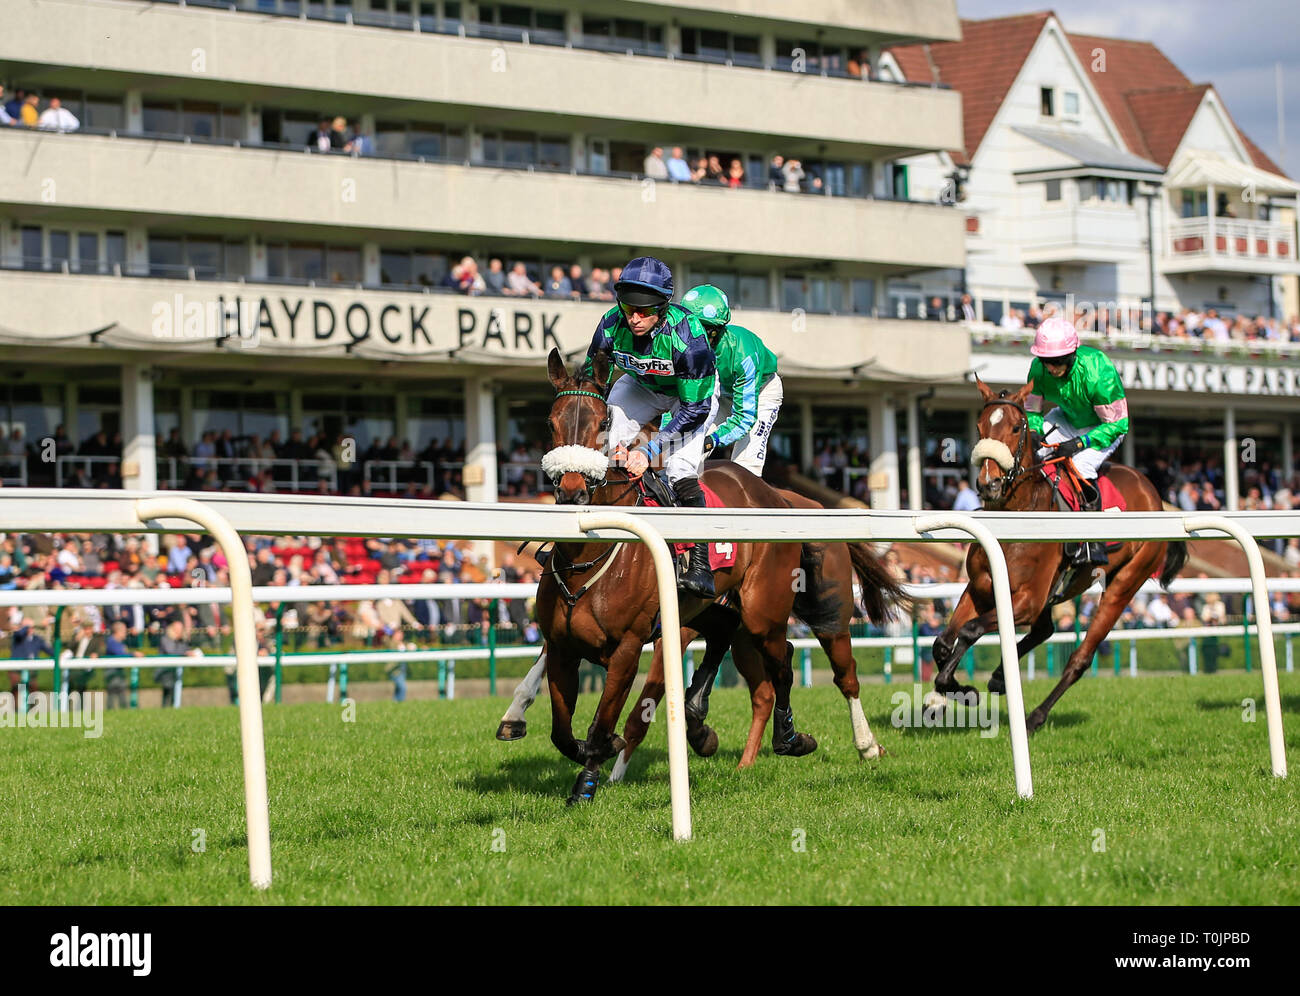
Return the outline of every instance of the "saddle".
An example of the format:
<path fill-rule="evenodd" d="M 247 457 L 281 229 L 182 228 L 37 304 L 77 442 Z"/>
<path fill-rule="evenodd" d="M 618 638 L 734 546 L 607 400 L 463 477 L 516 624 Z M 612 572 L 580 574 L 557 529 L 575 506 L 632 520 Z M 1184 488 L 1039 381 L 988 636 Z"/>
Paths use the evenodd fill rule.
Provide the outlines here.
<path fill-rule="evenodd" d="M 639 479 L 638 486 L 643 503 L 649 507 L 678 507 L 672 489 L 658 472 L 651 468 Z M 710 542 L 709 547 L 709 566 L 712 571 L 735 566 L 736 544 L 732 542 Z M 726 508 L 718 495 L 701 480 L 700 484 L 708 508 Z M 694 543 L 673 543 L 674 555 L 681 558 L 693 547 Z"/>
<path fill-rule="evenodd" d="M 1105 472 L 1109 465 L 1104 465 L 1095 483 L 1087 481 L 1079 474 L 1070 458 L 1064 460 L 1047 463 L 1043 468 L 1044 473 L 1052 484 L 1059 510 L 1076 512 L 1082 510 L 1086 500 L 1090 505 L 1095 497 L 1103 512 L 1124 512 L 1127 506 L 1122 494 Z M 1074 562 L 1075 543 L 1063 543 L 1061 549 L 1061 564 L 1049 600 L 1049 605 L 1055 605 L 1066 600 L 1066 593 L 1081 575 L 1090 574 L 1096 567 L 1091 564 L 1078 564 Z M 1104 552 L 1109 555 L 1117 551 L 1124 544 L 1117 542 L 1103 543 Z"/>

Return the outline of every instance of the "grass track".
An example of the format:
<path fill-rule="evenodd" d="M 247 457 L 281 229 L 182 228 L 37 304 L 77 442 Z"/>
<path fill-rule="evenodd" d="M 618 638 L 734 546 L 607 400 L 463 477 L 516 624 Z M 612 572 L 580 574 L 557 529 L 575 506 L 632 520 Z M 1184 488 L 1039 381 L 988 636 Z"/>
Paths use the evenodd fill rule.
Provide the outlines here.
<path fill-rule="evenodd" d="M 4 806 L 0 810 L 0 901 L 7 904 L 640 903 L 1300 904 L 1300 771 L 1284 782 L 1270 778 L 1260 678 L 1257 674 L 1083 681 L 1059 705 L 1048 728 L 1031 739 L 1036 797 L 1015 803 L 1005 723 L 992 741 L 973 730 L 893 729 L 889 696 L 911 684 L 863 687 L 867 717 L 891 754 L 877 764 L 859 763 L 851 744 L 847 710 L 834 688 L 795 690 L 796 720 L 821 743 L 811 757 L 784 760 L 765 750 L 753 770 L 733 770 L 748 721 L 748 697 L 740 690 L 715 691 L 712 717 L 723 745 L 713 760 L 690 759 L 696 840 L 682 846 L 671 843 L 663 725 L 656 724 L 623 785 L 603 786 L 594 805 L 567 811 L 562 803 L 577 772 L 549 744 L 549 710 L 542 701 L 532 712 L 529 738 L 509 745 L 491 739 L 505 700 L 360 704 L 355 723 L 342 723 L 337 706 L 282 706 L 265 710 L 276 884 L 263 896 L 248 888 L 236 712 L 217 708 L 107 713 L 102 739 L 84 739 L 79 730 L 0 730 Z M 1281 675 L 1289 762 L 1300 767 L 1300 678 Z M 1037 705 L 1050 686 L 1041 680 L 1026 686 L 1027 705 Z M 1241 719 L 1245 698 L 1259 702 L 1255 724 Z M 585 695 L 578 705 L 584 728 L 595 702 Z M 194 830 L 204 831 L 206 851 L 193 851 Z"/>

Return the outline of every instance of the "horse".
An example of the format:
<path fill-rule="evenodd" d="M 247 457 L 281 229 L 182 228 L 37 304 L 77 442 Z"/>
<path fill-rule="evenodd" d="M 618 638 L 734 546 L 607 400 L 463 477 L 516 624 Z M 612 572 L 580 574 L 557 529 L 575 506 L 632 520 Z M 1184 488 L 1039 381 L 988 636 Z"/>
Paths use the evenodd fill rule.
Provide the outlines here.
<path fill-rule="evenodd" d="M 1047 639 L 1054 630 L 1050 607 L 1084 592 L 1103 574 L 1102 594 L 1080 644 L 1072 651 L 1058 684 L 1025 721 L 1030 733 L 1042 726 L 1055 702 L 1084 674 L 1095 651 L 1143 583 L 1159 569 L 1159 583 L 1166 588 L 1187 562 L 1186 542 L 1134 541 L 1107 545 L 1107 565 L 1073 565 L 1066 562 L 1060 546 L 1047 543 L 1003 543 L 1016 626 L 1030 628 L 1016 646 L 1020 658 Z M 980 439 L 972 451 L 972 463 L 980 467 L 976 487 L 986 510 L 1056 511 L 1057 492 L 1043 465 L 1027 465 L 1026 454 L 1035 454 L 1042 443 L 1030 428 L 1024 404 L 1033 386 L 1026 385 L 1016 392 L 996 392 L 977 378 L 976 383 L 984 402 L 978 422 Z M 966 563 L 969 582 L 933 652 L 937 669 L 933 690 L 944 696 L 954 693 L 968 702 L 978 701 L 976 689 L 959 684 L 954 675 L 964 651 L 997 625 L 992 579 L 986 554 L 978 544 L 971 544 Z M 1143 474 L 1132 468 L 1114 463 L 1103 468 L 1131 511 L 1158 511 L 1163 507 L 1159 492 Z M 1005 692 L 1003 669 L 999 664 L 987 685 L 991 693 Z"/>
<path fill-rule="evenodd" d="M 853 740 L 862 760 L 874 759 L 886 753 L 870 730 L 859 699 L 859 688 L 849 626 L 854 611 L 853 575 L 858 577 L 868 618 L 879 626 L 887 622 L 894 610 L 909 603 L 905 592 L 864 543 L 819 543 L 802 543 L 800 554 L 801 585 L 793 603 L 793 614 L 810 627 L 831 662 L 835 683 L 848 703 Z M 688 741 L 699 756 L 710 757 L 719 747 L 716 732 L 704 722 L 708 712 L 710 691 L 729 645 L 738 666 L 744 642 L 731 640 L 739 620 L 717 607 L 711 607 L 682 628 L 682 646 L 699 636 L 705 637 L 706 649 L 701 666 L 694 673 L 685 704 Z M 624 746 L 610 779 L 620 780 L 633 752 L 645 737 L 653 711 L 647 708 L 633 708 L 623 731 Z M 658 646 L 641 696 L 640 705 L 657 704 L 664 693 L 662 652 Z M 792 647 L 789 643 L 776 686 L 778 695 L 793 684 Z M 787 507 L 821 509 L 820 503 L 783 489 L 779 493 Z M 793 732 L 791 723 L 780 722 L 773 733 L 774 746 Z M 752 743 L 748 740 L 739 767 L 744 767 Z M 778 718 L 787 707 L 779 698 L 776 704 Z"/>
<path fill-rule="evenodd" d="M 639 666 L 642 647 L 656 635 L 659 603 L 652 556 L 639 542 L 581 541 L 557 543 L 539 583 L 535 615 L 545 640 L 546 672 L 552 707 L 552 741 L 563 756 L 583 766 L 567 801 L 571 805 L 595 798 L 602 764 L 626 746 L 614 731 Z M 751 765 L 777 693 L 772 687 L 787 657 L 786 626 L 794 598 L 801 551 L 797 543 L 736 543 L 734 566 L 714 572 L 715 599 L 682 596 L 679 616 L 688 622 L 727 594 L 737 603 L 742 632 L 736 637 L 752 651 L 737 662 L 751 688 L 752 728 L 743 763 Z M 611 371 L 610 359 L 597 353 L 590 376 L 571 377 L 557 349 L 548 355 L 548 375 L 556 394 L 548 420 L 553 442 L 542 467 L 554 484 L 557 505 L 638 505 L 641 484 L 621 464 L 612 464 L 604 446 L 611 416 L 607 400 Z M 784 504 L 775 489 L 736 464 L 719 464 L 700 475 L 727 507 L 780 507 Z M 581 660 L 606 668 L 607 680 L 585 741 L 576 740 L 571 729 Z"/>

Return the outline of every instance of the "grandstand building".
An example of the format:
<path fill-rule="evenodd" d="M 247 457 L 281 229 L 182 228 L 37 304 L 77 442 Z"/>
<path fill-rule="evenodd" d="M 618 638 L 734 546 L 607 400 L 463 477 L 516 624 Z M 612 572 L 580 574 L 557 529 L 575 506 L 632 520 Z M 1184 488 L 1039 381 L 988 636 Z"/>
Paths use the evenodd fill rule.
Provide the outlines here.
<path fill-rule="evenodd" d="M 892 45 L 960 37 L 953 0 L 880 5 L 818 0 L 794 7 L 772 0 L 494 4 L 441 0 L 158 2 L 52 0 L 16 11 L 0 41 L 0 71 L 10 100 L 18 87 L 60 101 L 80 122 L 74 131 L 2 128 L 0 154 L 7 180 L 0 198 L 0 359 L 5 369 L 0 421 L 36 447 L 64 427 L 50 459 L 27 460 L 26 483 L 105 479 L 143 490 L 201 480 L 216 486 L 247 478 L 249 462 L 196 451 L 206 433 L 296 445 L 292 465 L 271 467 L 280 490 L 463 491 L 469 499 L 494 500 L 509 480 L 525 492 L 537 466 L 501 468 L 497 457 L 542 441 L 550 394 L 544 358 L 555 345 L 572 361 L 582 354 L 609 299 L 549 291 L 555 266 L 599 275 L 646 251 L 664 256 L 681 288 L 709 280 L 729 291 L 739 316 L 779 354 L 787 398 L 777 448 L 793 461 L 810 462 L 815 436 L 872 431 L 878 503 L 897 506 L 899 442 L 919 445 L 915 400 L 923 380 L 960 378 L 969 367 L 969 334 L 959 327 L 888 318 L 888 281 L 901 275 L 964 264 L 964 216 L 952 205 L 910 198 L 902 160 L 962 144 L 961 97 L 946 86 L 881 80 L 881 53 Z M 690 165 L 714 155 L 736 182 L 669 182 L 646 165 L 652 149 L 681 146 Z M 497 258 L 507 273 L 519 262 L 544 296 L 458 293 L 450 280 L 492 278 Z M 388 455 L 431 455 L 416 468 L 361 458 L 394 439 Z M 106 453 L 121 433 L 121 467 L 84 445 L 103 429 Z M 804 179 L 773 171 L 774 155 L 796 161 Z M 329 138 L 334 117 L 346 117 L 345 142 Z M 355 438 L 355 461 L 328 444 Z M 327 437 L 319 461 L 308 440 Z"/>

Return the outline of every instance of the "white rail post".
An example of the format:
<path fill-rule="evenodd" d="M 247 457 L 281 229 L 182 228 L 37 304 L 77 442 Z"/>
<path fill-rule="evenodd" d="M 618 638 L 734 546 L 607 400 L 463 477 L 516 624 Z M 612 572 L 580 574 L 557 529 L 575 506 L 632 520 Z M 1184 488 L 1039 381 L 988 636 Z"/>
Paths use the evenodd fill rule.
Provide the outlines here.
<path fill-rule="evenodd" d="M 191 521 L 207 530 L 220 545 L 228 563 L 236 660 L 245 790 L 246 819 L 248 840 L 250 881 L 255 888 L 268 889 L 272 881 L 269 828 L 269 812 L 256 635 L 253 620 L 252 583 L 247 554 L 239 534 L 224 517 L 190 498 L 146 498 L 136 502 L 136 515 L 142 523 L 163 518 L 179 518 Z"/>
<path fill-rule="evenodd" d="M 654 527 L 628 514 L 602 510 L 578 512 L 578 527 L 586 531 L 602 529 L 620 529 L 637 536 L 653 556 L 659 593 L 665 692 L 673 836 L 676 841 L 688 841 L 692 837 L 686 736 L 684 712 L 684 690 L 679 610 L 676 588 L 676 574 L 667 543 Z"/>
<path fill-rule="evenodd" d="M 1263 678 L 1271 763 L 1274 777 L 1287 778 L 1287 768 L 1269 595 L 1267 590 L 1264 564 L 1256 540 L 1240 524 L 1223 516 L 1196 516 L 1184 518 L 1184 527 L 1188 532 L 1213 530 L 1228 534 L 1240 544 L 1247 559 L 1252 587 L 1259 641 L 1261 668 Z"/>
<path fill-rule="evenodd" d="M 1010 727 L 1010 736 L 1017 793 L 1020 798 L 1032 798 L 1033 791 L 1024 706 L 1016 644 L 1015 625 L 1006 562 L 999 543 L 987 527 L 964 514 L 919 516 L 913 519 L 913 527 L 919 534 L 947 528 L 965 531 L 981 545 L 988 559 L 992 576 Z"/>

